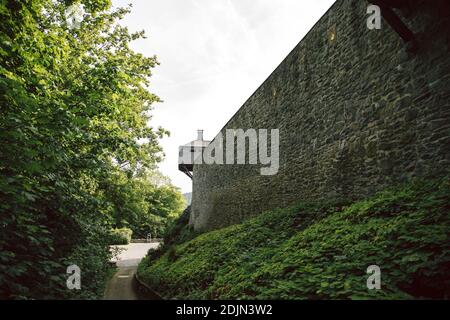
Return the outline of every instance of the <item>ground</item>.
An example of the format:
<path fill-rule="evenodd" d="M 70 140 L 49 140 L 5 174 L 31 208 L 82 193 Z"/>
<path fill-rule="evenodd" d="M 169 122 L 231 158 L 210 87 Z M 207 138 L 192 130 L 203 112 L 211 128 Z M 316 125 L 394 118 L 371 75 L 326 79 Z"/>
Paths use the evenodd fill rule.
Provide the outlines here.
<path fill-rule="evenodd" d="M 145 256 L 150 248 L 157 248 L 160 243 L 130 243 L 132 244 L 113 246 L 121 251 L 115 260 L 112 261 L 116 263 L 118 270 L 109 282 L 105 291 L 104 300 L 139 300 L 140 298 L 135 290 L 134 279 L 134 274 L 136 273 L 137 267 L 142 258 Z"/>

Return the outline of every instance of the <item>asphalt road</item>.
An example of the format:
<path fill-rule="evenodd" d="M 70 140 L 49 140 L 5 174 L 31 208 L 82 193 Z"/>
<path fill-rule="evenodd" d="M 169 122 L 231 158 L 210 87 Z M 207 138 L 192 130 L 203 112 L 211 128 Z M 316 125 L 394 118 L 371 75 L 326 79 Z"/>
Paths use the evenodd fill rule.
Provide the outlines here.
<path fill-rule="evenodd" d="M 138 264 L 150 248 L 157 248 L 160 243 L 132 243 L 128 245 L 113 246 L 111 250 L 119 249 L 120 252 L 116 259 L 112 260 L 116 263 L 118 270 L 116 273 L 108 283 L 105 291 L 104 300 L 138 300 L 143 298 L 137 293 L 134 276 L 136 272 Z"/>

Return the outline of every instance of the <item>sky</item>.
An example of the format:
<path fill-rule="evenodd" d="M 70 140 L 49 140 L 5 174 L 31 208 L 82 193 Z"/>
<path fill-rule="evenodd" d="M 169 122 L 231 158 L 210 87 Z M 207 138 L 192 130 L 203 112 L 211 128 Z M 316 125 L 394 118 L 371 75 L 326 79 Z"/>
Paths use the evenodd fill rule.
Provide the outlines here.
<path fill-rule="evenodd" d="M 165 159 L 159 166 L 159 170 L 171 179 L 172 183 L 186 193 L 192 190 L 192 180 L 178 170 L 178 147 L 196 139 L 198 129 L 203 129 L 205 140 L 212 140 L 234 114 L 282 61 L 334 2 L 333 0 L 170 0 L 113 0 L 113 5 L 121 7 L 133 4 L 132 11 L 121 23 L 129 28 L 131 32 L 145 30 L 148 39 L 135 40 L 130 47 L 147 56 L 157 55 L 160 64 L 153 71 L 149 90 L 160 97 L 164 102 L 153 105 L 153 116 L 148 125 L 154 127 L 163 127 L 171 132 L 171 136 L 160 140 L 165 154 Z"/>

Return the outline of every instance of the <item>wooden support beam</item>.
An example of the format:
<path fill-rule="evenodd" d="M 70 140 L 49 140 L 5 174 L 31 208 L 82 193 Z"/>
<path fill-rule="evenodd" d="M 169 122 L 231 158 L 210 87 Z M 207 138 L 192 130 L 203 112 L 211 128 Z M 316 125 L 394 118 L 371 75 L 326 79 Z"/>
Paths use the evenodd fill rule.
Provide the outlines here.
<path fill-rule="evenodd" d="M 416 38 L 414 34 L 395 12 L 392 8 L 402 8 L 408 5 L 408 0 L 370 0 L 371 3 L 379 6 L 381 10 L 383 18 L 402 39 L 408 46 L 408 51 L 413 52 L 417 51 L 418 45 Z"/>
<path fill-rule="evenodd" d="M 182 166 L 181 169 L 182 172 L 186 174 L 189 178 L 193 179 L 193 177 L 192 173 L 188 170 L 186 166 Z"/>

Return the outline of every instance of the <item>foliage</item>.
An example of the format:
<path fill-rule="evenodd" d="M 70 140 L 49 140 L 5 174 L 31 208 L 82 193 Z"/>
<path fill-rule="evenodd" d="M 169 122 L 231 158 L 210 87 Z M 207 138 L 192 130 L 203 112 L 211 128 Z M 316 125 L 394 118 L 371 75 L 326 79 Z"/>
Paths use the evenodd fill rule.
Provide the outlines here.
<path fill-rule="evenodd" d="M 109 202 L 113 204 L 113 208 L 111 212 L 114 226 L 119 227 L 127 227 L 131 229 L 135 238 L 146 238 L 148 232 L 154 238 L 162 235 L 170 223 L 180 215 L 184 206 L 184 200 L 180 191 L 166 180 L 163 184 L 155 184 L 153 177 L 155 174 L 143 173 L 130 179 L 125 173 L 118 173 L 108 181 L 105 186 Z"/>
<path fill-rule="evenodd" d="M 121 210 L 152 210 L 134 192 L 141 182 L 139 176 L 154 169 L 163 154 L 157 140 L 166 134 L 166 130 L 147 127 L 152 103 L 160 100 L 147 90 L 151 69 L 158 63 L 155 57 L 146 57 L 131 50 L 128 43 L 143 36 L 142 32 L 131 34 L 117 23 L 129 9 L 111 9 L 111 0 L 82 0 L 86 13 L 79 28 L 71 29 L 66 20 L 65 11 L 75 1 L 49 0 L 5 0 L 0 2 L 0 139 L 3 143 L 0 152 L 0 298 L 93 298 L 99 296 L 108 273 L 108 231 L 116 222 Z M 66 268 L 71 264 L 80 265 L 83 290 L 68 291 L 65 287 Z M 121 194 L 123 202 L 117 203 L 110 193 L 110 185 L 119 186 L 126 194 Z M 156 214 L 170 216 L 163 200 Z M 148 219 L 144 224 L 161 223 Z"/>
<path fill-rule="evenodd" d="M 293 207 L 266 212 L 241 224 L 202 234 L 187 242 L 174 246 L 156 261 L 147 256 L 141 263 L 138 270 L 140 277 L 166 298 L 189 299 L 396 299 L 423 298 L 449 298 L 449 280 L 450 182 L 449 178 L 436 182 L 413 182 L 399 188 L 384 191 L 368 199 L 345 206 L 338 203 L 323 204 L 303 203 Z M 382 290 L 368 290 L 366 286 L 367 276 L 367 267 L 374 264 L 381 267 Z"/>
<path fill-rule="evenodd" d="M 199 232 L 195 232 L 191 226 L 189 226 L 189 219 L 191 211 L 191 206 L 188 206 L 183 212 L 180 217 L 171 223 L 167 228 L 165 232 L 162 244 L 156 249 L 150 250 L 148 254 L 150 260 L 156 259 L 163 255 L 165 252 L 174 250 L 174 246 L 181 243 L 186 242 L 194 238 Z M 170 257 L 173 253 L 169 253 Z"/>
<path fill-rule="evenodd" d="M 175 244 L 180 244 L 188 241 L 194 238 L 197 234 L 189 224 L 189 220 L 191 212 L 191 206 L 188 206 L 183 212 L 180 217 L 171 224 L 168 228 L 164 236 L 163 242 L 165 246 L 171 246 Z"/>
<path fill-rule="evenodd" d="M 131 241 L 133 231 L 131 229 L 127 228 L 123 227 L 125 228 L 118 228 L 112 229 L 110 230 L 109 239 L 109 244 L 112 245 L 125 245 L 130 243 Z"/>

